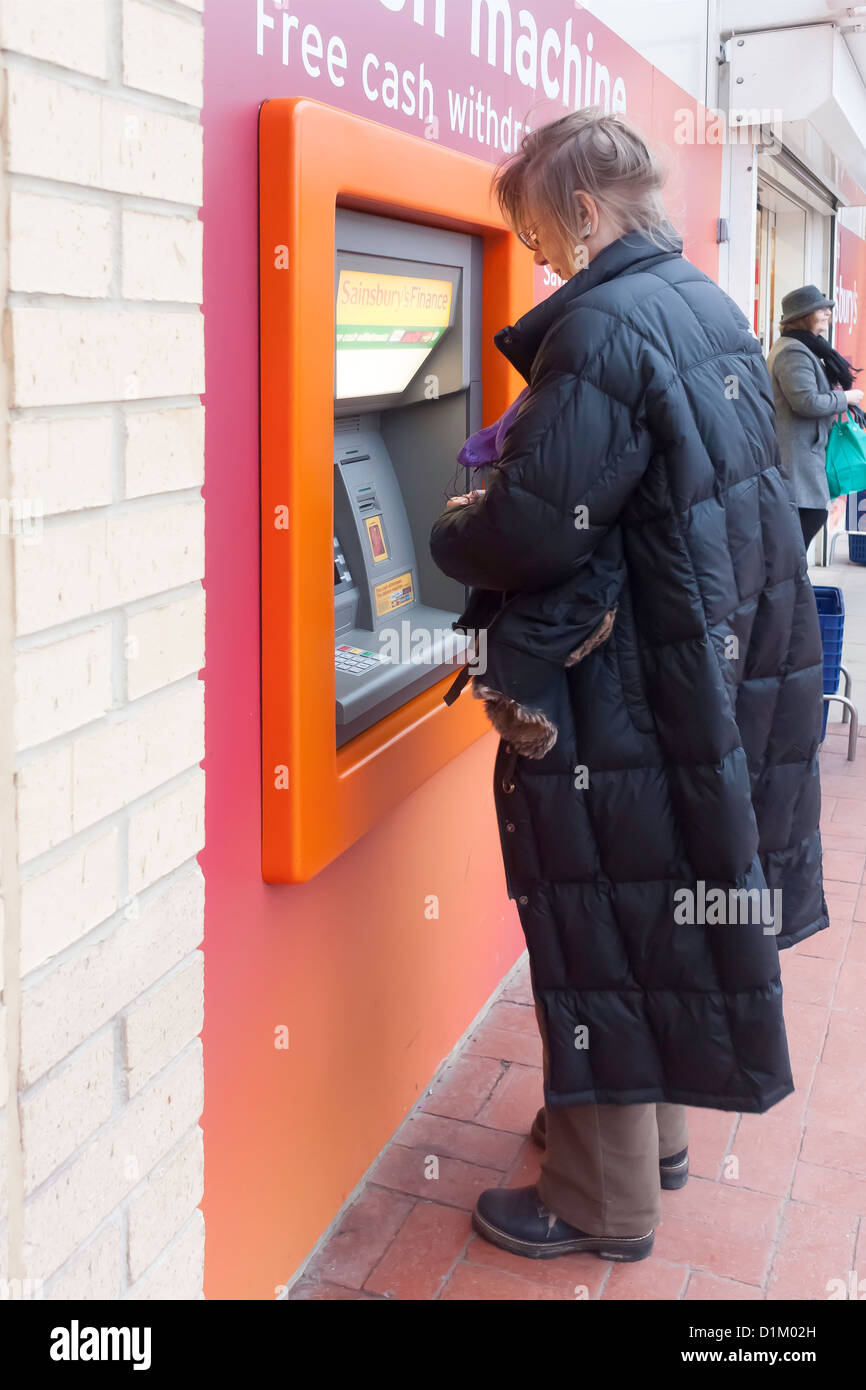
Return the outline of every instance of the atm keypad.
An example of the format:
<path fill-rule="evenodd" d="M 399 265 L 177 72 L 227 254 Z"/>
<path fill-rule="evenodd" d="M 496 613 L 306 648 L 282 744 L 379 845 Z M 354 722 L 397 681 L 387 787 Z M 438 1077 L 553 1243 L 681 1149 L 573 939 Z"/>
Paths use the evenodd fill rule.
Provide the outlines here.
<path fill-rule="evenodd" d="M 385 659 L 383 654 L 347 645 L 342 645 L 335 648 L 335 669 L 344 673 L 361 674 L 372 669 L 382 663 Z"/>

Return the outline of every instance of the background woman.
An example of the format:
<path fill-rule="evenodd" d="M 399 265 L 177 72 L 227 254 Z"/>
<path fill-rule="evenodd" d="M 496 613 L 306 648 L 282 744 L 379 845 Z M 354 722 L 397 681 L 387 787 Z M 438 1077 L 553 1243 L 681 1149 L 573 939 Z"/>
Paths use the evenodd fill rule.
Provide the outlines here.
<path fill-rule="evenodd" d="M 777 415 L 777 426 L 783 467 L 790 480 L 806 547 L 825 523 L 830 500 L 825 470 L 827 443 L 832 424 L 848 404 L 859 404 L 864 392 L 853 388 L 852 365 L 831 347 L 825 336 L 829 328 L 834 301 L 827 299 L 815 285 L 807 285 L 791 292 L 782 298 L 781 332 L 768 356 Z"/>
<path fill-rule="evenodd" d="M 482 1236 L 518 1254 L 547 1257 L 585 1249 L 610 1259 L 639 1260 L 651 1252 L 662 1187 L 682 1187 L 688 1170 L 685 1105 L 761 1113 L 793 1091 L 783 1016 L 778 951 L 828 926 L 821 880 L 817 752 L 821 721 L 821 640 L 800 531 L 780 464 L 769 375 L 747 320 L 720 288 L 686 259 L 664 216 L 660 172 L 639 133 L 618 119 L 582 109 L 529 133 L 494 181 L 501 209 L 539 265 L 550 264 L 566 283 L 494 339 L 529 387 L 506 432 L 485 491 L 455 497 L 433 526 L 430 549 L 441 570 L 474 589 L 459 626 L 486 628 L 485 669 L 471 684 L 501 736 L 494 771 L 494 792 L 507 885 L 526 935 L 536 1012 L 544 1048 L 544 1106 L 532 1128 L 545 1150 L 537 1185 L 482 1192 L 472 1218 Z"/>

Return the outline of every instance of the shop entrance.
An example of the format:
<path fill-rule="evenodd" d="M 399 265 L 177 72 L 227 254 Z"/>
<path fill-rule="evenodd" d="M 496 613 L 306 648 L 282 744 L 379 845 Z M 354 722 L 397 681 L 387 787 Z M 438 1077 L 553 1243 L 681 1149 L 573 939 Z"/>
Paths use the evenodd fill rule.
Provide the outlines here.
<path fill-rule="evenodd" d="M 799 179 L 783 158 L 764 155 L 759 164 L 757 214 L 754 329 L 766 356 L 778 336 L 782 299 L 790 291 L 807 284 L 814 284 L 830 295 L 833 279 L 832 252 L 835 208 L 824 188 Z M 827 546 L 827 529 L 823 528 L 809 547 L 809 557 L 826 564 Z M 838 507 L 830 511 L 830 529 L 840 524 Z"/>
<path fill-rule="evenodd" d="M 778 333 L 778 322 L 781 312 L 781 299 L 788 291 L 806 283 L 806 248 L 807 210 L 769 184 L 759 180 L 758 193 L 755 304 L 755 330 L 765 354 L 769 352 Z"/>
<path fill-rule="evenodd" d="M 809 283 L 816 284 L 827 293 L 832 281 L 831 252 L 834 208 L 810 187 L 800 185 L 775 159 L 766 159 L 759 170 L 757 218 L 754 328 L 766 355 L 778 336 L 782 297 L 792 290 Z"/>

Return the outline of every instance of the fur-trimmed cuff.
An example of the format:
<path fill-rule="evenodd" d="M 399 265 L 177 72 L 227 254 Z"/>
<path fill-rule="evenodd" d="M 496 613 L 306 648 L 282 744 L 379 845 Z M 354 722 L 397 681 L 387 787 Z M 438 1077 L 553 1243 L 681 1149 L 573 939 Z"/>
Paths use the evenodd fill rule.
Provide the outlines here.
<path fill-rule="evenodd" d="M 487 715 L 494 729 L 522 756 L 534 759 L 543 758 L 557 742 L 558 730 L 555 724 L 541 708 L 524 704 L 500 691 L 479 682 L 476 676 L 472 682 L 472 695 L 484 701 Z M 611 633 L 617 609 L 615 604 L 606 614 L 598 626 L 564 661 L 565 668 L 574 665 L 606 641 Z"/>
<path fill-rule="evenodd" d="M 611 633 L 618 605 L 614 605 L 605 615 L 598 627 L 567 657 L 564 664 L 567 668 L 577 663 L 606 640 Z"/>
<path fill-rule="evenodd" d="M 522 756 L 537 759 L 546 755 L 555 744 L 558 734 L 557 728 L 540 709 L 529 708 L 487 686 L 479 685 L 473 679 L 473 696 L 484 700 L 486 713 L 496 731 Z"/>

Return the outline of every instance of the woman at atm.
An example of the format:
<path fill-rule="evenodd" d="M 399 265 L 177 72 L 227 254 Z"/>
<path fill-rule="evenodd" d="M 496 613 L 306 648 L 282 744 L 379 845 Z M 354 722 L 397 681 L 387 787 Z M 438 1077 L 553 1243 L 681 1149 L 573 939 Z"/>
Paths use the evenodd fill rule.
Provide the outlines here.
<path fill-rule="evenodd" d="M 507 884 L 526 935 L 536 1013 L 544 1049 L 544 1103 L 531 1127 L 544 1152 L 536 1185 L 482 1192 L 472 1217 L 479 1234 L 517 1254 L 542 1258 L 589 1249 L 610 1260 L 639 1260 L 651 1254 L 662 1189 L 681 1189 L 688 1177 L 687 1106 L 763 1114 L 794 1090 L 782 1006 L 779 952 L 829 925 L 822 884 L 817 753 L 821 726 L 821 641 L 800 526 L 780 464 L 771 384 L 759 344 L 732 299 L 688 260 L 664 213 L 661 172 L 640 134 L 621 119 L 582 109 L 530 132 L 493 178 L 503 216 L 541 265 L 550 264 L 565 284 L 494 338 L 529 387 L 508 426 L 485 490 L 453 498 L 432 529 L 431 551 L 442 571 L 474 588 L 463 626 L 485 628 L 486 667 L 471 682 L 499 736 L 493 789 Z"/>

